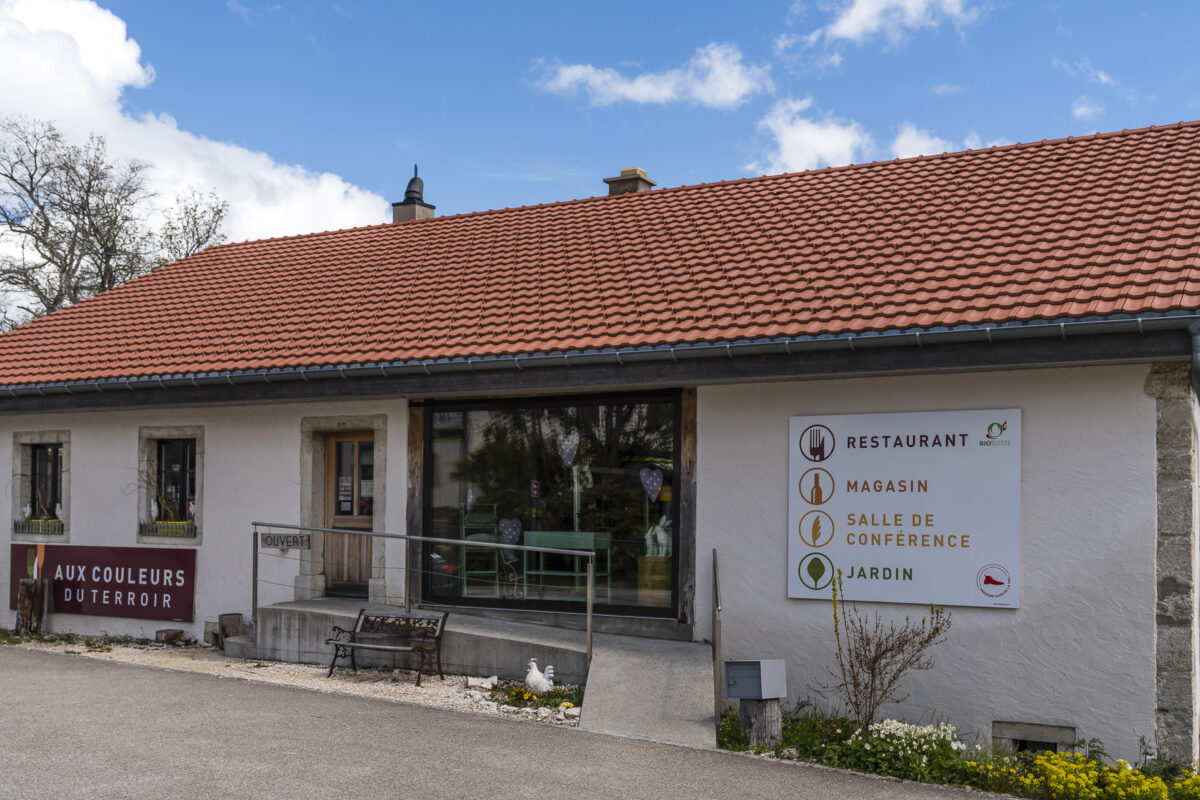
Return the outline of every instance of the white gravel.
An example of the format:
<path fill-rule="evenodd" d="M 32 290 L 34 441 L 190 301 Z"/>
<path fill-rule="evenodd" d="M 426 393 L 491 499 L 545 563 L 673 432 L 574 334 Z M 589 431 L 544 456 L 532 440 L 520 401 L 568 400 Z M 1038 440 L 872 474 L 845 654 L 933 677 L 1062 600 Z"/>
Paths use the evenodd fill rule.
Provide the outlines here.
<path fill-rule="evenodd" d="M 485 693 L 467 687 L 467 676 L 448 674 L 444 681 L 433 675 L 423 674 L 421 687 L 416 686 L 416 671 L 361 668 L 356 672 L 338 667 L 330 678 L 326 678 L 327 666 L 229 658 L 209 645 L 172 646 L 154 643 L 143 645 L 89 646 L 83 642 L 69 644 L 58 642 L 21 642 L 17 647 L 125 663 L 296 687 L 330 693 L 351 695 L 537 721 L 547 724 L 573 727 L 578 725 L 578 715 L 570 719 L 558 709 L 547 709 L 540 715 L 532 709 L 517 709 L 491 702 Z"/>

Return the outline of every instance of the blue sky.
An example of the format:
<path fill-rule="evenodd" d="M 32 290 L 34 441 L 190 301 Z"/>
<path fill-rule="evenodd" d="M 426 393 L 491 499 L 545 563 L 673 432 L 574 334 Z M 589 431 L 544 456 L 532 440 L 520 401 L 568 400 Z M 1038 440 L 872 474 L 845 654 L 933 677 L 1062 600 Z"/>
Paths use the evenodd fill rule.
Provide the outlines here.
<path fill-rule="evenodd" d="M 602 179 L 635 164 L 664 186 L 1173 122 L 1200 117 L 1200 70 L 1189 56 L 1200 28 L 1200 2 L 1076 2 L 1052 4 L 962 0 L 844 0 L 840 2 L 604 2 L 416 3 L 289 0 L 165 3 L 146 0 L 93 3 L 88 0 L 0 0 L 0 49 L 10 64 L 0 75 L 0 109 L 56 120 L 73 137 L 102 132 L 117 155 L 150 159 L 160 197 L 188 188 L 214 189 L 231 203 L 231 238 L 243 239 L 387 221 L 387 202 L 401 199 L 413 162 L 420 162 L 427 198 L 443 214 L 569 199 L 604 193 Z"/>

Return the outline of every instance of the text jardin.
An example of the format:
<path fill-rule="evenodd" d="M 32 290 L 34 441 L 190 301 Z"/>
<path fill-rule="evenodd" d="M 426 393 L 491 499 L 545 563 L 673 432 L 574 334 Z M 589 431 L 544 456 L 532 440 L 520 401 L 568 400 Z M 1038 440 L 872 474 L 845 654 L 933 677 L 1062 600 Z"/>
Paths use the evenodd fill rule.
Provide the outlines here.
<path fill-rule="evenodd" d="M 853 580 L 886 580 L 909 581 L 913 580 L 913 573 L 911 568 L 900 568 L 869 566 L 871 567 L 860 566 L 856 567 L 849 567 L 846 574 L 846 579 Z"/>

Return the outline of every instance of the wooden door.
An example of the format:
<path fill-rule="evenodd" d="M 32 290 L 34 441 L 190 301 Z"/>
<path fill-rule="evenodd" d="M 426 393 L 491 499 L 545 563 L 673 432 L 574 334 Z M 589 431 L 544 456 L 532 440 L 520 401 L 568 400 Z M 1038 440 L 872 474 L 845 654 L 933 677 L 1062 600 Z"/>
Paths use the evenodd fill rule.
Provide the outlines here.
<path fill-rule="evenodd" d="M 374 481 L 374 440 L 372 431 L 332 434 L 327 442 L 326 483 L 326 527 L 350 530 L 369 531 L 373 529 Z M 367 595 L 370 574 L 372 537 L 354 534 L 325 533 L 326 594 L 362 597 Z"/>

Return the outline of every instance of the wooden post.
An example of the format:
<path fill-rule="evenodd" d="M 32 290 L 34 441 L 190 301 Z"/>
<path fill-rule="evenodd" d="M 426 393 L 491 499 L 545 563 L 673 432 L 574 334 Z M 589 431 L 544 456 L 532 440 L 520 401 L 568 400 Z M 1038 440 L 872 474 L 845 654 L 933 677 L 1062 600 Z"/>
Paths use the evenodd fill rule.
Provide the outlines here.
<path fill-rule="evenodd" d="M 45 579 L 29 578 L 20 579 L 18 588 L 17 613 L 15 632 L 21 634 L 41 635 L 44 631 L 45 616 L 47 608 L 47 598 L 49 594 L 49 581 Z"/>
<path fill-rule="evenodd" d="M 779 697 L 766 699 L 740 699 L 740 710 L 742 732 L 748 735 L 748 743 L 752 746 L 773 747 L 778 741 L 782 732 L 781 706 Z"/>

